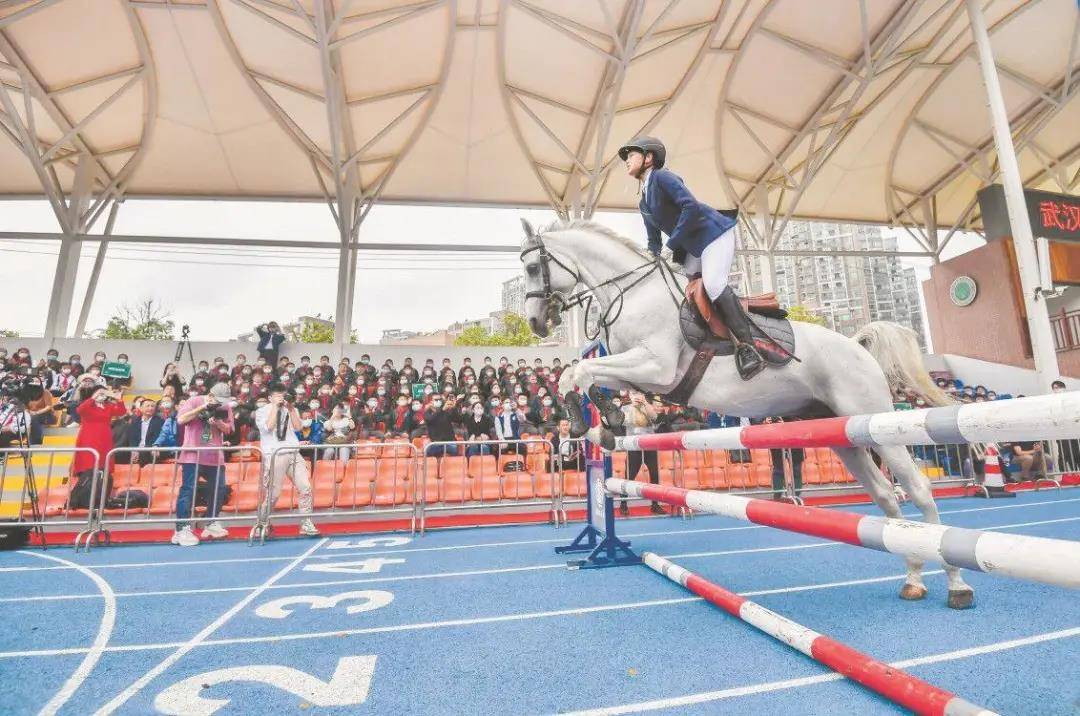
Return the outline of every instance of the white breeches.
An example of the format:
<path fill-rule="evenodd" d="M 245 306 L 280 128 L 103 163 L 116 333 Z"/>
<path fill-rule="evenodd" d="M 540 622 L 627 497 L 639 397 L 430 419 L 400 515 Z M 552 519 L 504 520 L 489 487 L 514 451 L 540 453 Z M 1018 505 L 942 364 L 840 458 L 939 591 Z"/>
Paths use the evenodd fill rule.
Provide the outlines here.
<path fill-rule="evenodd" d="M 704 287 L 710 299 L 715 300 L 728 285 L 729 276 L 735 253 L 735 227 L 732 228 L 708 245 L 704 250 L 700 258 L 687 254 L 684 266 L 687 275 L 701 273 Z"/>

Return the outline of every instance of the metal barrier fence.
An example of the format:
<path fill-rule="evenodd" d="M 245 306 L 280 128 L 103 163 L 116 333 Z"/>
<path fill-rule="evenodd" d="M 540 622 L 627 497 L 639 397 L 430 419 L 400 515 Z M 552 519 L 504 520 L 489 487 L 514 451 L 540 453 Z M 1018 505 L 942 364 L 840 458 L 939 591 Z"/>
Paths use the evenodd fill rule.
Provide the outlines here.
<path fill-rule="evenodd" d="M 279 446 L 263 464 L 260 484 L 258 520 L 252 529 L 249 540 L 263 542 L 272 529 L 271 520 L 391 514 L 410 514 L 412 532 L 416 530 L 416 477 L 419 472 L 418 448 L 410 442 L 372 442 L 303 446 Z M 311 491 L 310 511 L 300 501 L 305 498 L 297 485 L 306 471 Z"/>
<path fill-rule="evenodd" d="M 260 452 L 256 445 L 164 448 L 115 448 L 106 455 L 104 474 L 111 478 L 110 489 L 102 489 L 106 480 L 100 473 L 95 485 L 97 513 L 88 541 L 110 540 L 110 526 L 171 524 L 195 526 L 197 522 L 241 523 L 255 520 L 259 488 Z M 189 470 L 192 474 L 185 489 L 184 463 L 179 461 L 180 453 L 221 454 L 221 465 L 201 464 Z M 131 506 L 131 491 L 144 492 L 147 497 L 147 505 Z M 184 515 L 178 514 L 180 497 L 190 501 Z M 127 501 L 120 498 L 129 492 Z"/>
<path fill-rule="evenodd" d="M 91 530 L 91 513 L 89 509 L 69 509 L 69 492 L 73 485 L 70 464 L 57 465 L 58 459 L 70 455 L 72 462 L 78 454 L 90 454 L 96 466 L 101 464 L 101 456 L 96 449 L 81 447 L 40 447 L 0 449 L 0 526 L 41 527 L 49 526 L 81 528 L 75 540 L 77 545 Z M 26 506 L 32 499 L 35 503 L 42 519 L 34 519 L 33 510 Z M 31 468 L 33 480 L 29 479 L 25 466 L 28 460 Z M 94 504 L 94 497 L 91 493 L 88 504 Z M 92 490 L 97 482 L 96 478 L 92 483 Z"/>
<path fill-rule="evenodd" d="M 450 441 L 429 442 L 424 448 L 423 473 L 423 488 L 420 492 L 418 515 L 421 535 L 425 531 L 427 513 L 503 508 L 509 505 L 520 507 L 544 506 L 548 508 L 549 518 L 557 527 L 560 523 L 563 476 L 552 461 L 553 441 L 543 438 L 528 438 L 517 440 Z M 521 466 L 512 480 L 504 468 L 507 463 L 521 461 Z M 432 507 L 430 499 L 433 495 L 438 504 Z M 467 455 L 473 447 L 477 454 Z M 446 454 L 452 446 L 454 453 Z"/>

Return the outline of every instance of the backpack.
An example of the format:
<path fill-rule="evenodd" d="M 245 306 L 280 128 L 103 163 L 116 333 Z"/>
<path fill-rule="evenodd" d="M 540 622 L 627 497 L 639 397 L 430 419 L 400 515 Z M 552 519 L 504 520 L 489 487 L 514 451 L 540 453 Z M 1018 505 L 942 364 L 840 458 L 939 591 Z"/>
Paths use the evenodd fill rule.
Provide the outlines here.
<path fill-rule="evenodd" d="M 148 507 L 150 500 L 149 495 L 144 491 L 136 489 L 130 489 L 119 492 L 115 497 L 108 500 L 106 503 L 106 509 L 139 509 Z"/>

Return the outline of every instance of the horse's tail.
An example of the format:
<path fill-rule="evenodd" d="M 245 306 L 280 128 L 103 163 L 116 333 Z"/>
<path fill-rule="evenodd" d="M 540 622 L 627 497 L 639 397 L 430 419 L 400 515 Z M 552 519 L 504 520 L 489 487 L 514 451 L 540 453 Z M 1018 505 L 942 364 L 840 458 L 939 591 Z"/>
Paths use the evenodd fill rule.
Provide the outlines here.
<path fill-rule="evenodd" d="M 904 326 L 892 322 L 876 321 L 868 324 L 852 337 L 870 353 L 882 369 L 891 390 L 899 388 L 913 392 L 924 399 L 929 406 L 940 406 L 953 405 L 955 401 L 931 381 L 922 361 L 922 355 L 915 332 Z"/>

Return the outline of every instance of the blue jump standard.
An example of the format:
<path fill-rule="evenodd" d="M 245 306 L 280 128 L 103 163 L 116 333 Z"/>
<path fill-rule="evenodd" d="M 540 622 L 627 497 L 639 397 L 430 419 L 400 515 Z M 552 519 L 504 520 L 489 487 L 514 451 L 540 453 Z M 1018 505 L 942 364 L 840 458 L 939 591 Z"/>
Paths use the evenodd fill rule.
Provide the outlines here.
<path fill-rule="evenodd" d="M 567 561 L 567 566 L 574 569 L 615 567 L 641 564 L 641 558 L 630 549 L 631 543 L 618 538 L 615 532 L 614 500 L 604 487 L 604 479 L 611 474 L 611 459 L 608 455 L 601 460 L 587 460 L 587 524 L 569 545 L 555 548 L 555 554 L 571 554 L 589 552 L 584 559 Z"/>

